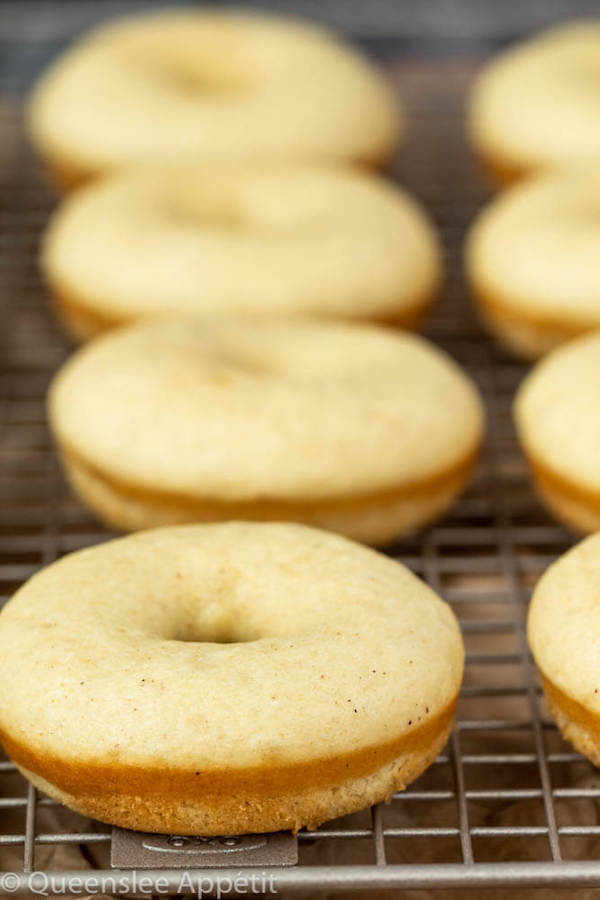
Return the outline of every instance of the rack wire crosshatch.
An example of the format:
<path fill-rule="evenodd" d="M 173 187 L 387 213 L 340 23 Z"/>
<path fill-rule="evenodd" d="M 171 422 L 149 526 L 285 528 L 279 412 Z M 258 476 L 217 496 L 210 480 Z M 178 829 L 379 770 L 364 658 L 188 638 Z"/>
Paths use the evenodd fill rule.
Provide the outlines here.
<path fill-rule="evenodd" d="M 392 553 L 423 577 L 452 604 L 462 623 L 468 663 L 457 723 L 449 746 L 427 773 L 390 804 L 299 834 L 299 865 L 269 869 L 276 890 L 332 890 L 600 884 L 600 776 L 585 760 L 563 743 L 545 710 L 525 639 L 524 616 L 529 591 L 546 566 L 573 542 L 573 536 L 546 515 L 535 498 L 512 429 L 509 404 L 525 369 L 483 335 L 468 301 L 461 271 L 461 246 L 466 226 L 485 197 L 485 189 L 465 147 L 461 114 L 464 92 L 482 55 L 477 45 L 468 53 L 424 53 L 417 42 L 399 51 L 388 34 L 380 46 L 370 41 L 370 50 L 381 51 L 391 77 L 400 84 L 409 108 L 410 136 L 395 173 L 434 213 L 447 249 L 447 278 L 443 294 L 434 309 L 426 332 L 471 371 L 486 398 L 489 436 L 478 475 L 465 497 L 440 524 L 396 547 Z M 35 264 L 39 235 L 55 201 L 22 136 L 21 93 L 68 33 L 68 14 L 77 4 L 53 3 L 65 34 L 22 38 L 13 26 L 0 69 L 0 308 L 6 323 L 2 340 L 0 463 L 0 592 L 4 601 L 34 571 L 65 553 L 105 539 L 107 535 L 69 493 L 59 469 L 45 424 L 44 397 L 48 381 L 69 348 L 50 312 Z M 108 870 L 111 829 L 70 814 L 34 791 L 6 760 L 0 762 L 0 869 L 12 864 L 20 889 L 26 889 L 28 872 L 45 870 L 48 891 L 64 889 L 89 868 L 122 877 L 125 891 L 135 891 L 135 872 Z M 164 879 L 175 893 L 181 870 L 146 870 L 145 876 Z M 220 868 L 222 878 L 245 870 Z"/>

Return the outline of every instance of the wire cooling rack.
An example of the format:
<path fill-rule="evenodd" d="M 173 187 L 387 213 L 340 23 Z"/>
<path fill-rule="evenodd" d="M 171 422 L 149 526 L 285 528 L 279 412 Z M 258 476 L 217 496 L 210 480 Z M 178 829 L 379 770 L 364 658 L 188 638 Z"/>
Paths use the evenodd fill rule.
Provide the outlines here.
<path fill-rule="evenodd" d="M 573 536 L 549 519 L 534 497 L 511 425 L 510 404 L 525 368 L 506 355 L 481 332 L 462 278 L 460 251 L 466 227 L 487 193 L 464 143 L 462 121 L 463 94 L 479 62 L 494 42 L 488 34 L 486 43 L 403 40 L 388 31 L 365 42 L 380 57 L 406 97 L 410 115 L 410 137 L 394 173 L 433 211 L 447 250 L 447 281 L 426 331 L 466 367 L 479 384 L 487 403 L 489 438 L 476 479 L 461 502 L 435 527 L 395 548 L 392 554 L 410 566 L 451 603 L 462 623 L 467 650 L 467 669 L 457 723 L 448 747 L 426 774 L 390 803 L 299 835 L 299 865 L 269 869 L 275 890 L 426 888 L 600 884 L 600 780 L 594 768 L 563 743 L 546 713 L 525 641 L 524 614 L 531 588 L 546 566 L 572 543 Z M 68 492 L 58 467 L 45 422 L 44 397 L 49 379 L 70 349 L 51 314 L 35 263 L 39 234 L 55 201 L 22 136 L 21 96 L 37 72 L 77 29 L 124 4 L 1 4 L 0 105 L 0 309 L 2 316 L 0 471 L 0 592 L 4 601 L 29 576 L 64 553 L 101 541 L 108 535 Z M 47 891 L 69 891 L 86 869 L 119 876 L 120 892 L 136 891 L 134 871 L 109 872 L 110 829 L 68 813 L 27 785 L 8 760 L 0 763 L 0 869 L 17 872 L 9 888 L 28 889 L 28 872 L 44 870 Z M 177 893 L 182 873 L 171 869 L 145 872 L 152 882 Z M 222 878 L 249 870 L 221 869 Z M 190 890 L 205 871 L 191 875 Z"/>

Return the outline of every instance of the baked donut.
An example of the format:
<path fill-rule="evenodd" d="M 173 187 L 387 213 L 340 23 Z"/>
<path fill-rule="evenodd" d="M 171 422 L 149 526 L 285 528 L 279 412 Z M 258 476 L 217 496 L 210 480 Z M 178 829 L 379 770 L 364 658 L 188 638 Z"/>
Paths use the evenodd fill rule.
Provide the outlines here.
<path fill-rule="evenodd" d="M 596 534 L 582 541 L 564 555 L 547 570 L 538 583 L 531 602 L 528 621 L 528 638 L 535 661 L 541 673 L 546 699 L 551 713 L 565 738 L 596 765 L 600 765 L 600 659 L 598 653 L 598 636 L 600 629 L 600 608 L 598 602 L 600 591 L 600 535 Z"/>
<path fill-rule="evenodd" d="M 515 404 L 515 415 L 520 441 L 529 460 L 537 487 L 542 498 L 557 517 L 580 532 L 600 531 L 600 469 L 598 465 L 598 450 L 600 443 L 600 332 L 595 332 L 563 345 L 543 359 L 525 380 L 518 392 Z"/>
<path fill-rule="evenodd" d="M 130 531 L 159 525 L 235 519 L 298 521 L 331 529 L 369 543 L 383 544 L 441 515 L 462 489 L 474 465 L 482 434 L 482 408 L 476 389 L 457 365 L 432 345 L 413 335 L 373 326 L 255 317 L 201 317 L 178 320 L 152 319 L 106 333 L 80 349 L 57 374 L 49 393 L 49 419 L 70 479 L 85 500 L 109 526 Z"/>
<path fill-rule="evenodd" d="M 232 10 L 185 10 L 146 13 L 117 20 L 91 32 L 60 57 L 38 82 L 29 104 L 28 125 L 31 138 L 51 172 L 65 187 L 122 165 L 159 161 L 192 161 L 204 164 L 261 160 L 321 159 L 348 160 L 379 166 L 389 159 L 402 133 L 402 115 L 398 101 L 382 75 L 359 53 L 322 28 L 292 19 Z"/>
<path fill-rule="evenodd" d="M 553 28 L 502 53 L 488 64 L 475 82 L 470 103 L 469 128 L 472 145 L 496 182 L 502 184 L 538 169 L 559 165 L 600 161 L 600 19 L 571 23 Z"/>
<path fill-rule="evenodd" d="M 295 165 L 212 168 L 188 164 L 131 171 L 91 183 L 67 197 L 52 221 L 44 242 L 42 267 L 69 330 L 80 339 L 128 319 L 166 312 L 267 311 L 384 319 L 405 327 L 416 327 L 440 279 L 441 255 L 435 230 L 425 211 L 400 188 L 370 175 L 345 167 Z"/>
<path fill-rule="evenodd" d="M 490 203 L 472 227 L 467 244 L 467 267 L 470 280 L 484 316 L 492 331 L 515 353 L 526 358 L 535 358 L 567 339 L 587 330 L 600 327 L 600 233 L 597 222 L 600 218 L 600 160 L 598 165 L 557 170 L 536 176 L 511 188 Z"/>
<path fill-rule="evenodd" d="M 32 577 L 0 613 L 0 736 L 4 747 L 26 777 L 47 794 L 85 815 L 128 828 L 164 833 L 229 834 L 309 827 L 391 797 L 431 764 L 448 739 L 462 676 L 463 646 L 454 613 L 425 584 L 397 562 L 334 535 L 290 524 L 226 523 L 151 530 L 71 554 Z"/>

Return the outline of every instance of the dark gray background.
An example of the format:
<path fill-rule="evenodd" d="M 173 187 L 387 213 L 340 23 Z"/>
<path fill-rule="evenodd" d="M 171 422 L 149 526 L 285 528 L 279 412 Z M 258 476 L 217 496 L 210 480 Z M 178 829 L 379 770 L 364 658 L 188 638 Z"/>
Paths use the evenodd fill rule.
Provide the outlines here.
<path fill-rule="evenodd" d="M 580 16 L 600 16 L 600 0 L 279 0 L 278 0 L 238 0 L 233 5 L 246 8 L 253 7 L 312 18 L 332 26 L 363 44 L 379 57 L 384 58 L 394 52 L 444 54 L 485 53 L 547 25 Z M 59 3 L 48 0 L 10 0 L 0 3 L 0 91 L 19 94 L 26 90 L 48 61 L 77 35 L 99 21 L 124 12 L 158 7 L 186 5 L 172 0 L 145 2 L 133 0 L 65 0 Z M 218 1 L 211 4 L 195 5 L 230 5 Z"/>

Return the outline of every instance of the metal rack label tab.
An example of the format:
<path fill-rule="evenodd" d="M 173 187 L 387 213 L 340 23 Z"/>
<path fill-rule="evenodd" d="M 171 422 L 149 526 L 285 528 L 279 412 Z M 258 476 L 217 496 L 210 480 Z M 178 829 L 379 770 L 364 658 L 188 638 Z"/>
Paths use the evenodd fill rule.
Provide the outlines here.
<path fill-rule="evenodd" d="M 111 851 L 111 865 L 116 868 L 199 868 L 261 866 L 290 866 L 298 863 L 298 839 L 290 832 L 278 832 L 269 834 L 222 836 L 213 837 L 151 834 L 126 830 L 115 827 L 112 832 Z"/>

